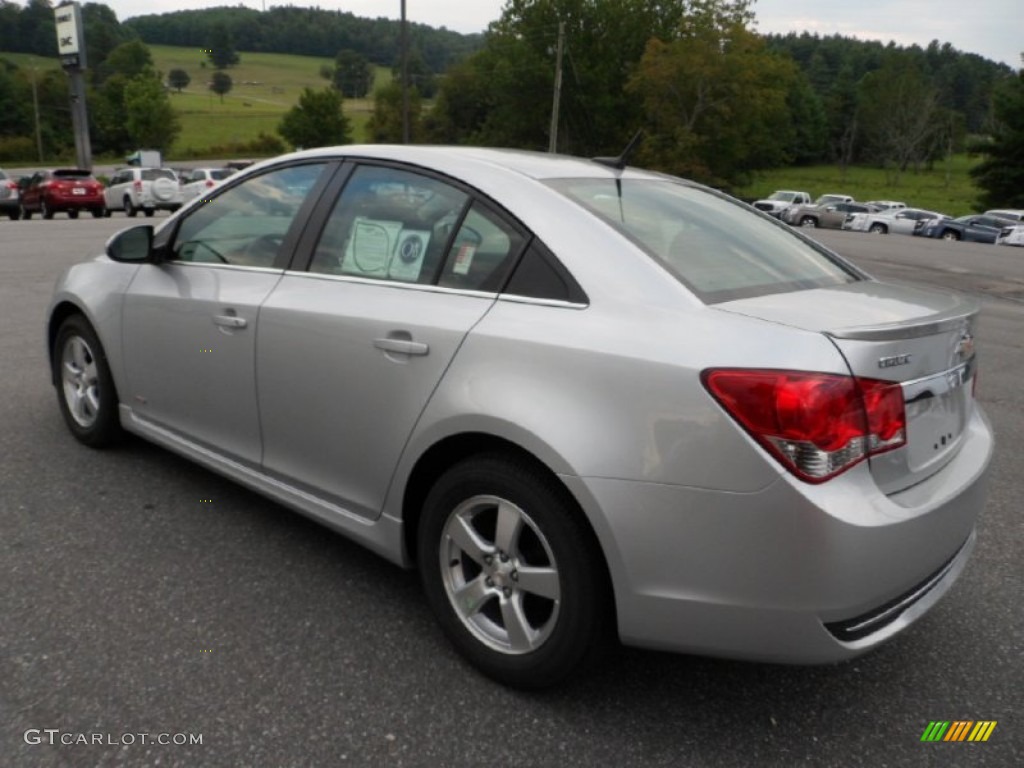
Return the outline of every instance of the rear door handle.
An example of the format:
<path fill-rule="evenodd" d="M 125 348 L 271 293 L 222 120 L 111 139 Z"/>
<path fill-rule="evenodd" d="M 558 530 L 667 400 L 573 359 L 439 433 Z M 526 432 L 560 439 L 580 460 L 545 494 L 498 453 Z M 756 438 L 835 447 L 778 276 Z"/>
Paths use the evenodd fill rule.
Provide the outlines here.
<path fill-rule="evenodd" d="M 216 325 L 227 328 L 245 328 L 247 325 L 247 320 L 241 317 L 230 315 L 217 315 L 213 317 L 213 321 Z"/>
<path fill-rule="evenodd" d="M 378 338 L 373 341 L 375 347 L 386 352 L 422 356 L 427 355 L 429 351 L 429 346 L 425 343 L 399 338 Z"/>

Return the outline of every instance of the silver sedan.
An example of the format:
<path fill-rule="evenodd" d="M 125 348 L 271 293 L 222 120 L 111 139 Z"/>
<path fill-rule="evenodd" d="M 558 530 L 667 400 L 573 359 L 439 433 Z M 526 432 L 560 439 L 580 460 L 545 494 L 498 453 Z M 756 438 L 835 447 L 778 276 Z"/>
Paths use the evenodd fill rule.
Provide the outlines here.
<path fill-rule="evenodd" d="M 418 568 L 429 604 L 445 633 L 470 662 L 500 682 L 523 687 L 549 686 L 598 659 L 617 639 L 635 646 L 772 661 L 827 662 L 854 657 L 909 627 L 952 587 L 973 549 L 994 440 L 975 397 L 977 304 L 964 296 L 882 284 L 783 224 L 702 186 L 612 163 L 520 152 L 466 148 L 353 146 L 308 151 L 266 161 L 228 180 L 160 225 L 129 228 L 110 240 L 104 254 L 70 269 L 55 286 L 46 334 L 59 405 L 70 431 L 86 446 L 107 447 L 126 429 L 321 521 L 402 566 Z"/>

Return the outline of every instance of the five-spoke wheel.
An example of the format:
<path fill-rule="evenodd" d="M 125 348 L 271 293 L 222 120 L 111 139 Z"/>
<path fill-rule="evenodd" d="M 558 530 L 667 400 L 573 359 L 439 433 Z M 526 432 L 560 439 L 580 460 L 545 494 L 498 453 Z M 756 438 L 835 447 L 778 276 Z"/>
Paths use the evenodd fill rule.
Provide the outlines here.
<path fill-rule="evenodd" d="M 58 397 L 62 413 L 70 430 L 81 442 L 94 447 L 102 447 L 113 442 L 120 432 L 117 410 L 117 399 L 112 379 L 101 344 L 87 321 L 81 315 L 73 315 L 64 321 L 58 333 L 54 350 L 54 364 L 58 380 Z"/>
<path fill-rule="evenodd" d="M 527 688 L 546 687 L 568 676 L 608 646 L 610 597 L 607 578 L 596 540 L 568 492 L 555 476 L 529 461 L 510 454 L 487 454 L 462 461 L 444 473 L 427 495 L 419 525 L 418 564 L 429 604 L 449 638 L 472 663 L 490 676 L 506 684 Z"/>

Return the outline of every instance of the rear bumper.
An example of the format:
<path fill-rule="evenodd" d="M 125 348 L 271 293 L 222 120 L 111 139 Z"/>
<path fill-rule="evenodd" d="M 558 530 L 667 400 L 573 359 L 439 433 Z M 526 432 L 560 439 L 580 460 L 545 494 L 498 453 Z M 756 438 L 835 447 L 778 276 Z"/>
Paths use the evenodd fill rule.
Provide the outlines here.
<path fill-rule="evenodd" d="M 865 463 L 825 485 L 809 486 L 785 474 L 759 492 L 743 494 L 606 479 L 584 478 L 573 488 L 589 512 L 605 549 L 615 590 L 620 636 L 626 644 L 681 652 L 792 663 L 827 663 L 853 657 L 894 636 L 930 609 L 956 581 L 973 549 L 975 524 L 985 501 L 985 480 L 993 446 L 991 431 L 977 408 L 961 451 L 940 472 L 908 490 L 887 497 L 878 490 Z"/>

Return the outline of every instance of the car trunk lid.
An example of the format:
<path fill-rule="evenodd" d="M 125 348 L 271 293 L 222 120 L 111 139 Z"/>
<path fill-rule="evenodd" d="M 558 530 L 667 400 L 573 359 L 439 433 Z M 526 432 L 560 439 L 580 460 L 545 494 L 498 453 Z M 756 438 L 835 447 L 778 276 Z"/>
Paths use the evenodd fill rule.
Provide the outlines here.
<path fill-rule="evenodd" d="M 855 377 L 899 382 L 903 389 L 907 423 L 907 442 L 904 447 L 873 456 L 869 459 L 873 477 L 884 492 L 893 493 L 920 482 L 944 466 L 956 454 L 974 405 L 973 387 L 975 372 L 974 339 L 979 305 L 969 297 L 868 281 L 862 281 L 842 286 L 743 299 L 716 305 L 717 309 L 824 334 L 833 341 Z"/>

